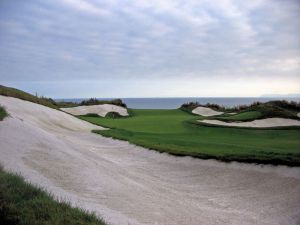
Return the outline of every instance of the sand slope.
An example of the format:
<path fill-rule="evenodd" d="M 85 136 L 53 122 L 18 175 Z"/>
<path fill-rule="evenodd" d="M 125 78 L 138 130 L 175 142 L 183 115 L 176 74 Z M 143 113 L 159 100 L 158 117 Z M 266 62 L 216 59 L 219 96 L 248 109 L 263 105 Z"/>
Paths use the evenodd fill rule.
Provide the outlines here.
<path fill-rule="evenodd" d="M 193 110 L 192 109 L 192 113 L 197 114 L 203 116 L 212 116 L 219 115 L 223 114 L 223 112 L 219 112 L 209 108 L 205 107 L 202 107 L 200 106 L 198 107 Z"/>
<path fill-rule="evenodd" d="M 298 120 L 289 119 L 283 118 L 269 118 L 265 119 L 261 119 L 247 122 L 225 122 L 218 120 L 199 120 L 199 122 L 204 123 L 216 125 L 228 126 L 237 127 L 244 127 L 263 128 L 274 127 L 293 126 L 300 126 L 300 121 Z"/>
<path fill-rule="evenodd" d="M 30 181 L 43 187 L 57 196 L 64 198 L 83 208 L 95 211 L 113 224 L 123 224 L 198 225 L 224 224 L 239 225 L 267 224 L 278 225 L 286 224 L 293 225 L 300 224 L 300 168 L 249 165 L 238 163 L 227 164 L 214 161 L 171 156 L 131 145 L 126 142 L 110 139 L 88 132 L 95 127 L 62 112 L 17 99 L 0 96 L 0 104 L 5 106 L 11 116 L 0 122 L 0 162 L 5 168 L 22 174 Z"/>
<path fill-rule="evenodd" d="M 81 106 L 69 108 L 62 108 L 60 109 L 71 114 L 76 115 L 85 115 L 89 113 L 93 113 L 103 117 L 109 112 L 116 112 L 120 114 L 122 116 L 128 116 L 128 114 L 127 109 L 123 107 L 110 104 L 103 104 L 101 105 L 82 106 Z"/>

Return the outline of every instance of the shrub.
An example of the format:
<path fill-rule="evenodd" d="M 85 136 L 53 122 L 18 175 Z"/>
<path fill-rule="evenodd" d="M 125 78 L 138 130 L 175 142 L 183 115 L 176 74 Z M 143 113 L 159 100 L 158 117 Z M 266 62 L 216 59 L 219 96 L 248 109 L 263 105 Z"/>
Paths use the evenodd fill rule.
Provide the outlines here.
<path fill-rule="evenodd" d="M 8 114 L 5 109 L 4 107 L 0 106 L 0 121 L 4 119 Z"/>
<path fill-rule="evenodd" d="M 122 116 L 117 112 L 108 112 L 105 116 L 105 118 L 121 118 Z"/>

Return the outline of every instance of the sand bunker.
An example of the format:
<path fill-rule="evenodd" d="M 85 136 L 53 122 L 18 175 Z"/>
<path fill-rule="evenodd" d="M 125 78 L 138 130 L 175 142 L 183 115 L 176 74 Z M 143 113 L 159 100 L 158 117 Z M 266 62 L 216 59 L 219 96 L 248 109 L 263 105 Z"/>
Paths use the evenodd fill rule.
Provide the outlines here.
<path fill-rule="evenodd" d="M 97 114 L 100 116 L 105 117 L 108 112 L 116 112 L 120 114 L 122 116 L 128 116 L 128 114 L 127 109 L 123 107 L 110 104 L 104 104 L 100 105 L 82 106 L 81 106 L 69 108 L 62 108 L 60 109 L 71 114 L 76 115 L 85 115 L 90 113 Z"/>
<path fill-rule="evenodd" d="M 239 127 L 251 127 L 262 128 L 275 127 L 294 126 L 300 126 L 300 121 L 291 119 L 281 118 L 268 118 L 266 119 L 261 119 L 248 122 L 225 122 L 218 120 L 199 120 L 199 122 L 204 123 L 216 125 L 228 126 Z"/>
<path fill-rule="evenodd" d="M 192 109 L 192 113 L 197 114 L 203 116 L 212 116 L 219 115 L 223 114 L 223 112 L 219 112 L 209 108 L 205 107 L 202 107 L 200 106 L 198 107 L 193 110 Z"/>
<path fill-rule="evenodd" d="M 266 224 L 279 225 L 285 224 L 294 225 L 299 224 L 300 218 L 300 168 L 249 165 L 240 163 L 223 163 L 212 160 L 201 160 L 188 157 L 177 157 L 148 150 L 125 142 L 102 137 L 88 131 L 96 127 L 68 114 L 29 102 L 7 97 L 0 96 L 0 104 L 5 106 L 11 116 L 0 122 L 0 162 L 5 169 L 20 173 L 29 181 L 42 187 L 51 192 L 57 197 L 66 199 L 73 204 L 88 210 L 95 211 L 97 215 L 102 215 L 109 223 L 118 225 L 131 224 L 151 224 L 170 225 L 179 224 L 200 225 L 222 224 L 241 225 Z"/>

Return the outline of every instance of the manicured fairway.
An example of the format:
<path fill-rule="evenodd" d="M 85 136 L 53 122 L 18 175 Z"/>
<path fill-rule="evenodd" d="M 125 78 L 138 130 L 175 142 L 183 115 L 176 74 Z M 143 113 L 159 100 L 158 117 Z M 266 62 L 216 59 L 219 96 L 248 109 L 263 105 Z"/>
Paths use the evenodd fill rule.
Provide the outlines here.
<path fill-rule="evenodd" d="M 93 131 L 102 135 L 115 138 L 129 141 L 129 142 L 162 152 L 166 152 L 177 155 L 186 155 L 204 158 L 213 158 L 225 161 L 230 161 L 234 160 L 238 161 L 264 163 L 294 165 L 300 165 L 300 128 L 286 129 L 254 129 L 232 128 L 212 127 L 196 124 L 195 121 L 201 117 L 189 114 L 180 110 L 141 110 L 133 109 L 133 117 L 116 119 L 81 116 L 81 118 L 90 122 L 115 129 L 100 131 Z"/>

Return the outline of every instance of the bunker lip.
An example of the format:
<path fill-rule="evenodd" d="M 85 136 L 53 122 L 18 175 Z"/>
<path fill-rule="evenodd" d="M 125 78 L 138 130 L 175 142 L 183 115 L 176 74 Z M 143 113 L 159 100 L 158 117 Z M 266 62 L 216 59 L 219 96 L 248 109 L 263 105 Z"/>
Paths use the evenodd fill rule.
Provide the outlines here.
<path fill-rule="evenodd" d="M 206 120 L 208 119 L 203 120 L 199 120 L 197 121 L 203 123 L 207 124 L 224 126 L 237 127 L 243 127 L 262 128 L 280 127 L 299 126 L 300 126 L 300 121 L 291 119 L 281 118 L 268 118 L 264 119 L 260 119 L 247 122 L 226 122 L 218 120 Z"/>
<path fill-rule="evenodd" d="M 105 117 L 107 113 L 111 112 L 115 112 L 121 115 L 122 116 L 127 116 L 129 115 L 126 108 L 119 106 L 118 106 L 111 104 L 102 104 L 100 105 L 81 106 L 66 108 L 61 108 L 61 110 L 69 113 L 73 115 L 80 115 L 93 114 L 97 114 L 102 117 Z"/>
<path fill-rule="evenodd" d="M 196 106 L 196 108 L 192 110 L 192 113 L 203 116 L 214 116 L 224 114 L 223 112 L 219 112 L 207 107 L 198 106 L 197 108 Z"/>
<path fill-rule="evenodd" d="M 224 163 L 213 160 L 203 160 L 186 157 L 180 158 L 152 151 L 132 145 L 127 142 L 114 140 L 91 133 L 90 130 L 102 128 L 85 122 L 63 112 L 18 99 L 0 96 L 0 104 L 6 108 L 10 116 L 0 122 L 0 162 L 6 170 L 20 173 L 29 181 L 52 193 L 55 197 L 66 200 L 73 204 L 87 210 L 94 211 L 108 222 L 115 225 L 128 224 L 160 224 L 164 225 L 183 224 L 197 225 L 218 224 L 242 224 L 246 225 L 255 224 L 292 224 L 298 224 L 300 217 L 300 168 L 291 168 L 284 166 L 262 166 L 239 163 Z"/>

